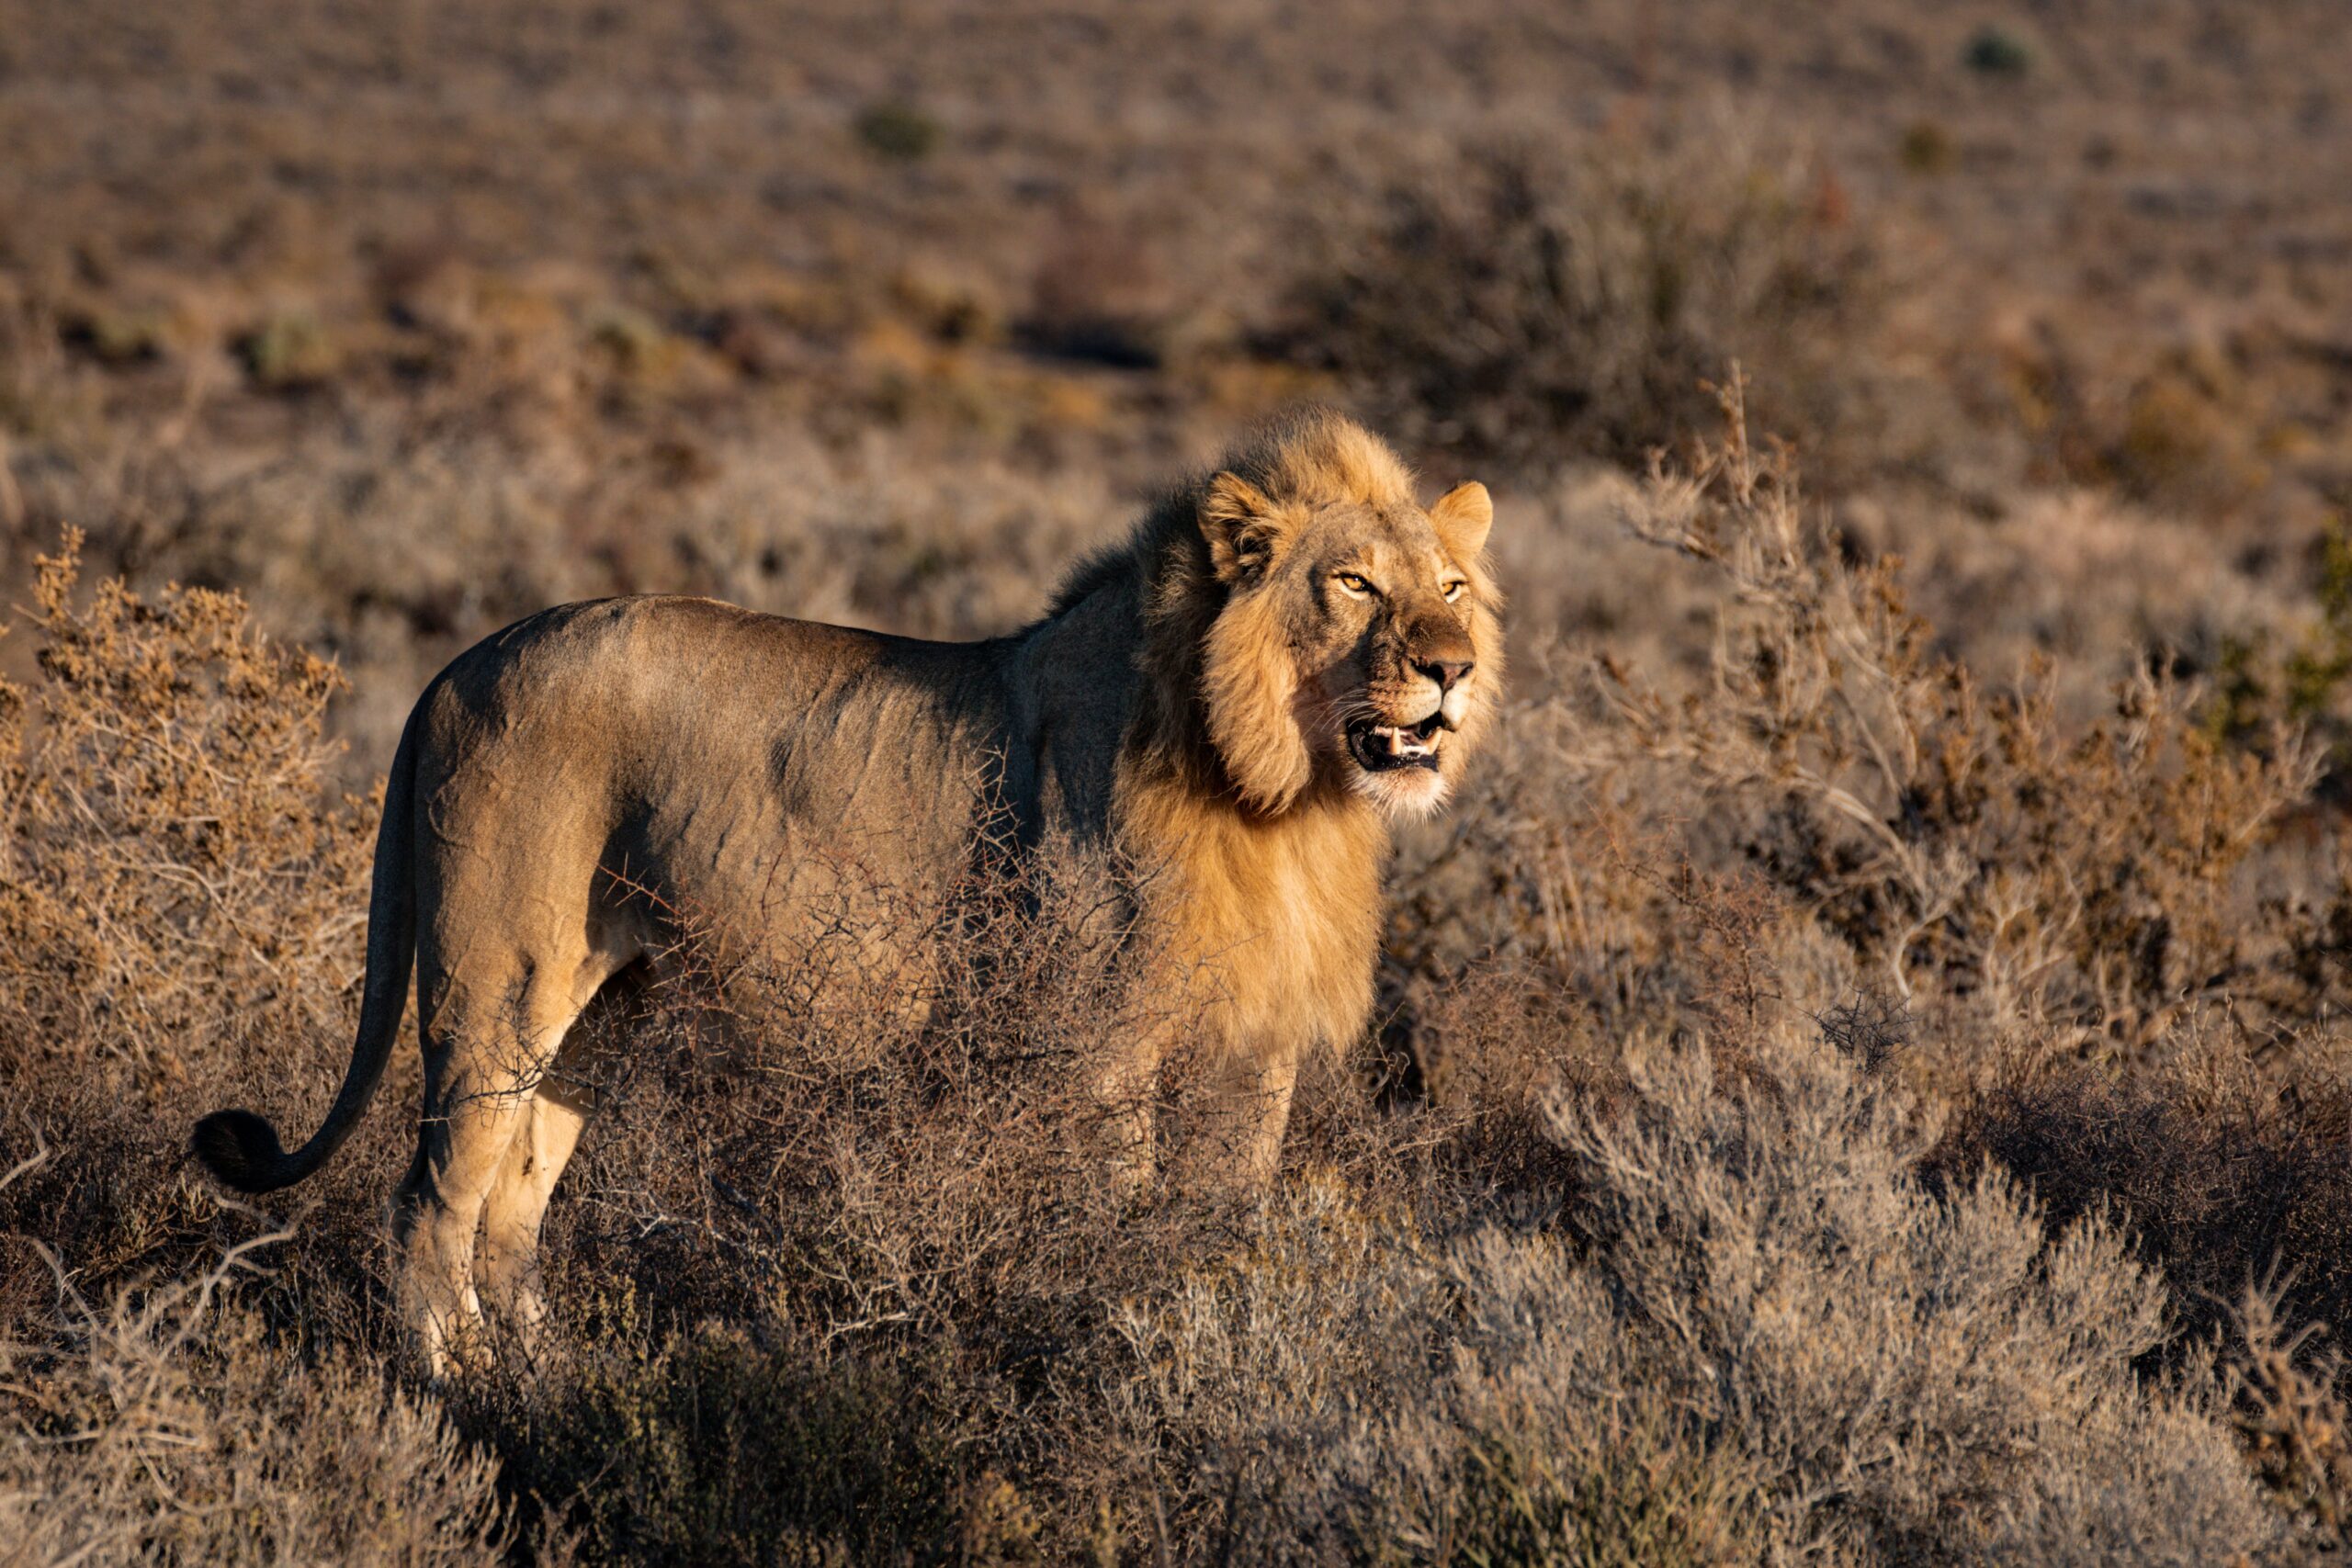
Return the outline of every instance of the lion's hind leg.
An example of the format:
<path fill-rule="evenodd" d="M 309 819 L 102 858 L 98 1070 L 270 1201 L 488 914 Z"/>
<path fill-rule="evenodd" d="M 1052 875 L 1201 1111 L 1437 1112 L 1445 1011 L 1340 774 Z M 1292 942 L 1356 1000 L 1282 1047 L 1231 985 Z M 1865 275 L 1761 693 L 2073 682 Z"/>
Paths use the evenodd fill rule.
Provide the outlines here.
<path fill-rule="evenodd" d="M 520 1316 L 537 1311 L 536 1236 L 548 1195 L 579 1134 L 584 1103 L 544 1081 L 586 1000 L 611 971 L 588 953 L 567 953 L 554 964 L 514 955 L 504 964 L 487 963 L 477 947 L 467 947 L 465 972 L 444 976 L 421 969 L 421 992 L 434 999 L 424 1022 L 425 1085 L 417 1155 L 394 1201 L 393 1239 L 401 1256 L 406 1312 L 433 1375 L 484 1362 L 489 1355 L 475 1275 L 477 1233 L 490 1226 L 482 1258 L 487 1281 Z"/>
<path fill-rule="evenodd" d="M 511 1037 L 502 1042 L 469 1040 L 462 1031 L 426 1046 L 425 1100 L 416 1156 L 394 1199 L 392 1237 L 400 1257 L 403 1314 L 415 1334 L 429 1373 L 441 1378 L 458 1367 L 478 1367 L 488 1359 L 480 1299 L 473 1283 L 475 1240 L 489 1193 L 512 1145 L 527 1122 L 536 1092 L 535 1076 L 517 1060 L 523 1052 Z"/>
<path fill-rule="evenodd" d="M 593 1111 L 593 1098 L 583 1086 L 561 1080 L 560 1068 L 537 1086 L 485 1201 L 480 1262 L 481 1282 L 492 1306 L 519 1336 L 526 1355 L 537 1355 L 547 1314 L 539 1257 L 539 1231 L 553 1190 Z"/>

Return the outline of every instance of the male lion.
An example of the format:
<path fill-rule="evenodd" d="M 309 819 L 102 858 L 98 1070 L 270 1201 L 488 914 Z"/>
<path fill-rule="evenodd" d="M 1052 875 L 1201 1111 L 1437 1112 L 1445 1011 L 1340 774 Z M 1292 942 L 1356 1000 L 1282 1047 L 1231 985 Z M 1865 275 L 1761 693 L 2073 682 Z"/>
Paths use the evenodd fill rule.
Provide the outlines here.
<path fill-rule="evenodd" d="M 590 1108 L 559 1062 L 568 1032 L 600 987 L 668 943 L 660 909 L 750 910 L 787 942 L 817 890 L 836 905 L 831 847 L 854 840 L 898 886 L 944 891 L 975 865 L 975 843 L 1073 842 L 1150 871 L 1125 883 L 1131 943 L 1159 984 L 1189 987 L 1198 1024 L 1244 1179 L 1271 1178 L 1302 1053 L 1354 1039 L 1371 1005 L 1388 824 L 1439 807 L 1493 710 L 1500 679 L 1499 598 L 1483 555 L 1492 508 L 1485 488 L 1468 482 L 1420 508 L 1408 470 L 1378 439 L 1338 414 L 1311 411 L 1283 422 L 1149 510 L 1127 541 L 1080 567 L 1034 626 L 987 642 L 943 645 L 762 615 L 705 599 L 641 596 L 557 607 L 490 637 L 436 676 L 411 714 L 391 768 L 374 865 L 365 995 L 353 1061 L 323 1127 L 290 1155 L 258 1115 L 226 1110 L 197 1124 L 194 1152 L 230 1188 L 266 1192 L 307 1177 L 343 1142 L 379 1085 L 415 971 L 425 1077 L 419 1147 L 393 1205 L 408 1312 L 435 1370 L 481 1348 L 475 1262 L 492 1302 L 526 1332 L 544 1315 L 534 1251 L 544 1211 Z M 1102 1091 L 1119 1121 L 1130 1178 L 1149 1145 L 1143 1095 L 1166 1041 L 1120 1042 Z"/>

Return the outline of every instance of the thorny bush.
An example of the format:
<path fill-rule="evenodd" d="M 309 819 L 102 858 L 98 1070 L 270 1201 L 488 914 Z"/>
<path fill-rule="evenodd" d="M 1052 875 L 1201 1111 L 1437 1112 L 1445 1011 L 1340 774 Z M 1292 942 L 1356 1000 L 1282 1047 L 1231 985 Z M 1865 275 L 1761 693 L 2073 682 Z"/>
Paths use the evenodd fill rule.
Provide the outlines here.
<path fill-rule="evenodd" d="M 322 800 L 337 747 L 322 736 L 323 711 L 344 683 L 331 661 L 258 636 L 234 594 L 173 587 L 151 602 L 111 579 L 79 604 L 78 535 L 69 534 L 59 553 L 40 558 L 30 609 L 41 680 L 31 691 L 0 682 L 0 926 L 9 936 L 0 959 L 0 1019 L 23 1039 L 74 1043 L 129 1058 L 143 1075 L 175 1075 L 220 1032 L 280 1021 L 302 1024 L 340 1018 L 340 993 L 355 976 L 366 922 L 360 889 L 374 815 L 366 802 Z"/>

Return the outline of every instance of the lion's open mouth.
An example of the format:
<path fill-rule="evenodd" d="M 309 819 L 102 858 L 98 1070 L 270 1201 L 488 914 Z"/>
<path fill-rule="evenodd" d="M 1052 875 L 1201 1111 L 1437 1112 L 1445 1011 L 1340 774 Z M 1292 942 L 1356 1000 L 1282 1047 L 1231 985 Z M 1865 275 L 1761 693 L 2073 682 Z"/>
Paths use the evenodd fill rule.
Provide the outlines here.
<path fill-rule="evenodd" d="M 1380 724 L 1367 718 L 1348 725 L 1346 735 L 1349 751 L 1362 768 L 1375 773 L 1408 768 L 1437 769 L 1443 725 L 1442 714 L 1434 712 L 1418 724 L 1400 726 Z"/>

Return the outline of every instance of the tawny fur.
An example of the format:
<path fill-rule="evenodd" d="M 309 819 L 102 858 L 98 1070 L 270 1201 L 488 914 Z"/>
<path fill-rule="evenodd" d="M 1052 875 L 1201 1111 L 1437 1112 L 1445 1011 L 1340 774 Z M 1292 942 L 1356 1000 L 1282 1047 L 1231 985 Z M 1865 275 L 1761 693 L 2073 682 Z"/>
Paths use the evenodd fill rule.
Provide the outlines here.
<path fill-rule="evenodd" d="M 709 910 L 781 953 L 876 886 L 921 906 L 969 876 L 978 843 L 1071 843 L 1131 869 L 1125 894 L 1147 973 L 1225 1074 L 1219 1137 L 1239 1180 L 1272 1176 L 1301 1056 L 1352 1042 L 1370 1010 L 1390 821 L 1436 808 L 1490 719 L 1500 682 L 1499 600 L 1483 555 L 1492 509 L 1482 488 L 1466 484 L 1421 509 L 1408 471 L 1375 437 L 1338 415 L 1312 411 L 1275 425 L 1150 510 L 1127 541 L 1073 571 L 1042 620 L 1003 639 L 941 645 L 763 616 L 706 600 L 642 597 L 564 606 L 496 633 L 436 676 L 413 712 L 391 772 L 371 895 L 368 984 L 354 1060 L 325 1125 L 294 1153 L 250 1112 L 222 1111 L 198 1124 L 197 1154 L 229 1186 L 265 1191 L 301 1179 L 339 1145 L 372 1094 L 398 1028 L 413 963 L 426 1075 L 418 1152 L 394 1202 L 411 1315 L 436 1368 L 479 1348 L 477 1283 L 526 1331 L 539 1317 L 537 1236 L 548 1198 L 591 1109 L 561 1067 L 573 1023 L 601 987 L 669 942 L 659 908 Z M 1100 1086 L 1120 1134 L 1112 1156 L 1130 1181 L 1148 1168 L 1148 1086 L 1171 1040 L 1125 1042 Z M 922 923 L 876 923 L 879 949 Z M 911 968 L 921 953 L 876 953 Z"/>

